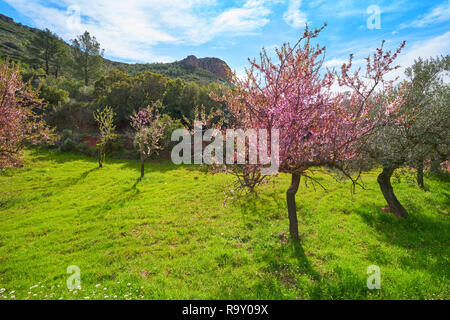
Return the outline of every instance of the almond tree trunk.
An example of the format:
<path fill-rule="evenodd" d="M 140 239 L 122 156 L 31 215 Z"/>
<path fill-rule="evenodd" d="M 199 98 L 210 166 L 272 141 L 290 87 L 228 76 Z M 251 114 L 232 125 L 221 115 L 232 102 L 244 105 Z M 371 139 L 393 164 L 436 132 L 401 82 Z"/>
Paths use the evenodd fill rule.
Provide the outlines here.
<path fill-rule="evenodd" d="M 290 187 L 287 191 L 287 202 L 288 210 L 289 224 L 290 234 L 291 238 L 295 241 L 299 241 L 298 222 L 297 216 L 297 212 L 295 200 L 295 196 L 298 190 L 301 177 L 299 174 L 292 174 L 291 183 Z"/>
<path fill-rule="evenodd" d="M 378 177 L 378 182 L 383 195 L 387 202 L 392 213 L 398 217 L 399 219 L 404 218 L 408 216 L 408 212 L 401 204 L 396 197 L 394 193 L 393 188 L 391 184 L 391 178 L 394 172 L 395 168 L 390 168 L 385 167 L 382 172 Z"/>

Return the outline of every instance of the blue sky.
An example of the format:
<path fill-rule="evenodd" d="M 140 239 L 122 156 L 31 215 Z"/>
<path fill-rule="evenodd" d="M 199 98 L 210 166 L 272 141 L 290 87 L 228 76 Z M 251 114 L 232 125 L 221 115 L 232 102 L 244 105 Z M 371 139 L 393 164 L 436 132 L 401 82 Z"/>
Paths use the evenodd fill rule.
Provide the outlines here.
<path fill-rule="evenodd" d="M 257 57 L 262 46 L 270 50 L 286 41 L 294 42 L 302 33 L 305 23 L 315 27 L 327 22 L 328 26 L 320 36 L 319 42 L 327 47 L 327 66 L 333 67 L 341 64 L 353 52 L 357 62 L 375 49 L 385 39 L 389 48 L 394 48 L 403 40 L 407 40 L 407 46 L 398 61 L 402 66 L 407 66 L 420 56 L 426 57 L 450 53 L 450 0 L 429 1 L 383 0 L 378 1 L 326 0 L 239 0 L 231 1 L 209 0 L 15 0 L 0 0 L 0 13 L 13 17 L 16 21 L 42 29 L 47 27 L 67 41 L 86 30 L 97 37 L 105 50 L 105 56 L 115 60 L 129 62 L 163 62 L 179 60 L 191 54 L 201 57 L 218 57 L 223 59 L 239 74 L 247 64 L 247 57 Z"/>

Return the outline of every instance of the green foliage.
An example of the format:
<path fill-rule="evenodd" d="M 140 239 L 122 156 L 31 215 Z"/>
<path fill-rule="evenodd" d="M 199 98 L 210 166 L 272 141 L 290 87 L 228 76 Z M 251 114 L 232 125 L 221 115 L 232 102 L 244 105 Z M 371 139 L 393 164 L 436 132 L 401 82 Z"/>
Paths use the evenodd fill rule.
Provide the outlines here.
<path fill-rule="evenodd" d="M 450 159 L 450 92 L 450 85 L 444 81 L 444 78 L 450 76 L 450 55 L 443 57 L 431 58 L 424 60 L 420 58 L 411 67 L 406 70 L 406 74 L 412 83 L 409 92 L 408 100 L 403 111 L 411 119 L 406 130 L 405 135 L 412 149 L 407 160 L 409 165 L 414 165 L 425 160 L 432 160 L 437 159 L 441 162 Z"/>
<path fill-rule="evenodd" d="M 371 157 L 384 167 L 397 168 L 404 166 L 414 166 L 423 165 L 424 161 L 438 158 L 442 162 L 449 159 L 450 141 L 450 114 L 449 110 L 450 100 L 450 85 L 444 83 L 444 77 L 450 70 L 450 56 L 439 58 L 431 58 L 427 60 L 418 59 L 412 67 L 405 70 L 410 83 L 406 102 L 399 111 L 399 121 L 394 122 L 387 126 L 381 127 L 374 135 L 370 136 L 369 141 L 366 146 Z M 391 93 L 382 93 L 386 97 Z"/>
<path fill-rule="evenodd" d="M 214 110 L 220 110 L 224 111 L 225 107 L 221 102 L 214 101 L 210 96 L 210 92 L 217 92 L 221 88 L 216 84 L 210 83 L 212 84 L 200 86 L 193 82 L 184 82 L 180 79 L 173 80 L 169 80 L 166 87 L 166 91 L 163 98 L 163 104 L 171 117 L 175 119 L 187 119 L 191 122 L 195 117 L 195 109 L 202 106 L 205 107 L 205 112 L 210 113 Z"/>
<path fill-rule="evenodd" d="M 171 150 L 171 149 L 174 145 L 178 143 L 179 142 L 172 142 L 171 139 L 172 134 L 175 130 L 184 128 L 183 124 L 182 124 L 181 120 L 177 119 L 172 119 L 168 114 L 164 114 L 157 120 L 162 123 L 161 126 L 165 128 L 162 139 L 161 145 L 161 149 L 164 150 Z"/>
<path fill-rule="evenodd" d="M 57 51 L 53 58 L 52 65 L 53 63 L 53 75 L 57 78 L 63 74 L 67 74 L 68 75 L 70 71 L 71 59 L 69 48 L 65 42 L 60 41 L 58 42 L 57 43 Z"/>
<path fill-rule="evenodd" d="M 76 145 L 76 143 L 70 138 L 66 138 L 60 148 L 61 151 L 64 152 L 70 152 L 75 151 Z"/>
<path fill-rule="evenodd" d="M 148 72 L 141 73 L 134 77 L 132 77 L 118 70 L 111 70 L 107 75 L 102 77 L 95 84 L 94 94 L 96 98 L 96 103 L 100 105 L 108 105 L 112 107 L 117 115 L 117 119 L 118 123 L 128 123 L 130 115 L 137 111 L 141 108 L 152 104 L 161 99 L 164 95 L 167 79 L 161 75 Z"/>
<path fill-rule="evenodd" d="M 58 150 L 60 152 L 68 152 L 79 153 L 91 156 L 96 156 L 96 148 L 89 147 L 88 142 L 82 142 L 82 140 L 85 136 L 84 134 L 80 134 L 76 132 L 71 130 L 65 129 L 62 133 L 60 138 Z"/>
<path fill-rule="evenodd" d="M 174 62 L 172 63 L 162 63 L 140 64 L 133 64 L 113 63 L 113 66 L 122 71 L 131 75 L 135 75 L 147 71 L 160 74 L 168 78 L 175 79 L 179 78 L 184 81 L 189 82 L 194 82 L 200 85 L 206 85 L 210 83 L 222 83 L 225 81 L 219 78 L 218 76 L 205 69 L 192 67 L 180 62 Z"/>
<path fill-rule="evenodd" d="M 163 103 L 166 107 L 170 115 L 175 118 L 181 119 L 185 116 L 189 116 L 191 110 L 186 110 L 183 108 L 186 104 L 183 100 L 183 93 L 186 87 L 184 83 L 181 79 L 176 79 L 174 80 L 170 80 L 167 84 L 166 91 L 163 99 Z"/>
<path fill-rule="evenodd" d="M 45 100 L 49 104 L 54 106 L 62 104 L 68 102 L 69 98 L 69 92 L 66 91 L 62 89 L 60 89 L 56 86 L 42 86 L 39 92 L 39 96 L 40 98 Z"/>
<path fill-rule="evenodd" d="M 56 127 L 59 132 L 65 129 L 69 129 L 82 132 L 90 132 L 95 125 L 95 121 L 93 117 L 94 106 L 90 103 L 76 102 L 72 102 L 72 101 L 67 103 L 53 106 L 51 110 L 48 114 L 46 118 L 48 123 L 52 126 Z"/>
<path fill-rule="evenodd" d="M 217 91 L 221 88 L 216 84 L 204 85 L 200 86 L 193 82 L 185 82 L 180 79 L 171 80 L 166 78 L 161 75 L 148 72 L 140 73 L 133 77 L 117 69 L 113 69 L 106 75 L 100 78 L 95 84 L 94 96 L 98 105 L 108 105 L 112 107 L 117 115 L 117 123 L 124 125 L 128 123 L 130 115 L 142 108 L 158 101 L 162 101 L 164 108 L 163 113 L 167 113 L 174 119 L 193 119 L 195 108 L 201 105 L 205 106 L 208 113 L 213 109 L 225 108 L 223 104 L 214 100 L 209 96 L 212 91 Z"/>

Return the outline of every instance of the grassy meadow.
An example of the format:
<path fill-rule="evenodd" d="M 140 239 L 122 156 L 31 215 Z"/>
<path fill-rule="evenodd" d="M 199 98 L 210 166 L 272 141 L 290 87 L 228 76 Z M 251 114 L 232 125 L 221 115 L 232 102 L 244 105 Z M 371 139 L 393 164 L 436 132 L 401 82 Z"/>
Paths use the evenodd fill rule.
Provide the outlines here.
<path fill-rule="evenodd" d="M 378 171 L 365 174 L 363 179 L 369 190 L 357 189 L 357 194 L 351 195 L 349 181 L 339 182 L 324 173 L 316 177 L 328 190 L 302 184 L 297 196 L 301 244 L 288 242 L 288 224 L 285 194 L 290 182 L 289 176 L 282 175 L 260 189 L 258 195 L 250 195 L 223 205 L 225 187 L 233 178 L 226 175 L 211 175 L 194 166 L 176 166 L 169 162 L 149 162 L 146 166 L 146 177 L 139 181 L 139 162 L 108 159 L 102 169 L 98 169 L 95 158 L 49 151 L 27 150 L 25 167 L 7 171 L 0 175 L 0 299 L 307 299 L 450 299 L 450 182 L 448 178 L 426 177 L 427 190 L 423 191 L 408 179 L 402 179 L 394 185 L 398 197 L 409 211 L 410 218 L 400 221 L 392 214 L 380 210 L 386 204 L 376 182 Z M 381 290 L 369 290 L 366 285 L 369 265 L 378 265 L 381 271 Z M 68 278 L 67 267 L 77 265 L 81 271 L 81 290 L 68 290 L 66 284 Z"/>

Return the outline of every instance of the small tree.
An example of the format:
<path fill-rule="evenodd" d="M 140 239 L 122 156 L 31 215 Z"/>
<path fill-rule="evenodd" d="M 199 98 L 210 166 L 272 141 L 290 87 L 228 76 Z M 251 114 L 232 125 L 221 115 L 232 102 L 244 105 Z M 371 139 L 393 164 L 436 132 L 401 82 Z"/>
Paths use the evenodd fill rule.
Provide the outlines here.
<path fill-rule="evenodd" d="M 42 100 L 38 99 L 38 92 L 32 88 L 29 84 L 22 81 L 18 66 L 9 66 L 8 61 L 4 63 L 0 63 L 0 169 L 7 167 L 19 166 L 22 164 L 21 151 L 27 143 L 35 144 L 42 142 L 52 143 L 53 139 L 53 130 L 48 127 L 36 111 L 41 110 L 43 106 Z"/>
<path fill-rule="evenodd" d="M 95 111 L 93 115 L 95 120 L 98 124 L 100 133 L 100 137 L 99 141 L 97 145 L 98 149 L 98 159 L 99 167 L 101 168 L 103 167 L 103 163 L 105 156 L 107 146 L 118 136 L 113 132 L 115 131 L 114 120 L 114 113 L 111 107 L 106 107 L 102 110 Z"/>
<path fill-rule="evenodd" d="M 164 135 L 167 123 L 160 120 L 160 116 L 157 110 L 157 105 L 155 104 L 133 114 L 131 118 L 131 125 L 136 132 L 134 140 L 134 146 L 139 152 L 141 164 L 141 174 L 140 179 L 144 178 L 145 172 L 145 162 L 151 155 L 159 152 Z"/>

